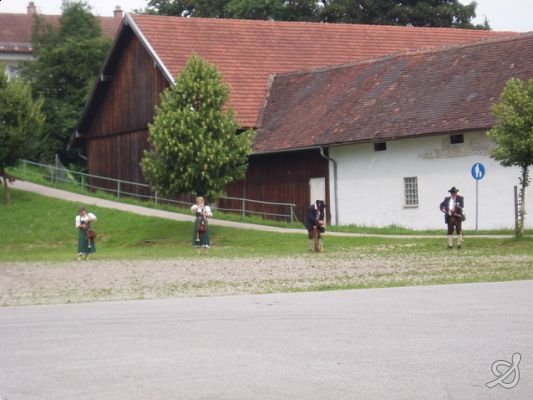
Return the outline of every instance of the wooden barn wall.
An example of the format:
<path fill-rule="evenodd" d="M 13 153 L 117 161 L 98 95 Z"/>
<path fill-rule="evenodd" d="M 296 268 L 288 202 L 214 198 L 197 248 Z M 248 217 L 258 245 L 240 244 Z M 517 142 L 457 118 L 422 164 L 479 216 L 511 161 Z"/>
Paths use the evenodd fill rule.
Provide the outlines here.
<path fill-rule="evenodd" d="M 152 122 L 156 106 L 160 100 L 160 93 L 169 85 L 137 38 L 131 33 L 122 39 L 121 51 L 115 58 L 108 82 L 104 82 L 105 88 L 93 104 L 98 104 L 91 119 L 88 131 L 85 135 L 87 145 L 88 167 L 91 174 L 99 175 L 133 181 L 144 182 L 139 163 L 142 157 L 143 150 L 147 148 L 147 124 Z"/>
<path fill-rule="evenodd" d="M 295 212 L 299 221 L 303 221 L 305 210 L 310 202 L 310 191 L 309 182 L 310 178 L 326 177 L 326 197 L 329 198 L 329 184 L 328 161 L 321 156 L 318 150 L 260 155 L 254 155 L 250 158 L 248 171 L 245 179 L 234 183 L 227 187 L 228 197 L 244 197 L 249 199 L 273 202 L 295 203 Z M 255 206 L 257 210 L 275 213 L 286 213 L 286 207 Z M 231 205 L 227 202 L 221 202 L 220 206 L 228 207 L 233 206 L 238 207 L 238 204 Z"/>
<path fill-rule="evenodd" d="M 90 173 L 94 175 L 108 177 L 133 182 L 144 182 L 144 178 L 139 163 L 147 146 L 148 130 L 142 130 L 114 136 L 103 136 L 98 138 L 94 138 L 88 142 L 87 150 L 89 158 L 88 163 L 91 167 Z M 117 190 L 117 183 L 107 180 L 91 178 L 89 183 L 93 186 L 110 190 Z M 121 192 L 128 192 L 134 194 L 141 194 L 145 195 L 149 194 L 149 190 L 144 189 L 137 186 L 122 184 L 120 188 Z"/>

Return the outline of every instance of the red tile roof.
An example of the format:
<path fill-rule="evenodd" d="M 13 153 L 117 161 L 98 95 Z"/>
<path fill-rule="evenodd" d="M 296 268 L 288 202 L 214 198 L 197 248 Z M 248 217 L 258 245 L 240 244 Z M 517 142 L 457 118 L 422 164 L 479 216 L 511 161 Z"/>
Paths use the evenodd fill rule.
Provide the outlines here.
<path fill-rule="evenodd" d="M 122 16 L 110 17 L 100 16 L 96 17 L 99 19 L 103 35 L 112 38 L 114 37 L 120 25 L 122 20 Z"/>
<path fill-rule="evenodd" d="M 523 79 L 533 78 L 533 33 L 499 39 L 452 47 L 393 55 L 379 59 L 308 71 L 281 74 L 274 77 L 266 104 L 258 123 L 259 127 L 254 146 L 257 153 L 370 141 L 382 141 L 415 136 L 489 129 L 494 123 L 490 108 L 498 99 L 505 84 L 512 77 Z"/>
<path fill-rule="evenodd" d="M 230 103 L 236 111 L 241 126 L 254 126 L 260 109 L 263 104 L 269 74 L 327 65 L 331 65 L 384 55 L 397 51 L 463 43 L 502 36 L 510 33 L 442 28 L 423 28 L 367 25 L 261 21 L 222 19 L 185 18 L 142 15 L 128 15 L 134 28 L 145 37 L 146 42 L 168 71 L 171 81 L 180 71 L 193 51 L 217 66 L 232 89 Z"/>
<path fill-rule="evenodd" d="M 34 18 L 32 14 L 18 14 L 0 13 L 0 53 L 4 52 L 17 53 L 32 53 L 31 37 Z M 104 34 L 110 37 L 114 36 L 121 22 L 121 18 L 107 17 L 98 17 Z M 53 25 L 59 24 L 60 15 L 40 15 L 44 20 Z"/>

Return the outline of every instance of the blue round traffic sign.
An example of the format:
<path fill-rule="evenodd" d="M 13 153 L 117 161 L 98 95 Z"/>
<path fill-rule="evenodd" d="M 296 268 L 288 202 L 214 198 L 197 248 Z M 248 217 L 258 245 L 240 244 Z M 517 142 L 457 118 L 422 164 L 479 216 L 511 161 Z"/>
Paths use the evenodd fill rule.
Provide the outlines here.
<path fill-rule="evenodd" d="M 471 173 L 472 177 L 476 180 L 481 180 L 485 175 L 486 171 L 484 165 L 480 163 L 475 163 L 472 167 L 471 169 Z"/>

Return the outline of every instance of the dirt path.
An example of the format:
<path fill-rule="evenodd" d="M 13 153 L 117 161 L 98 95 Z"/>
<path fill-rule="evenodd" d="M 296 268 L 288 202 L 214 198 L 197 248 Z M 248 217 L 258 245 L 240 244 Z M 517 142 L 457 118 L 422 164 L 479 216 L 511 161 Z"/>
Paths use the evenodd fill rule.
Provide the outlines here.
<path fill-rule="evenodd" d="M 135 213 L 141 215 L 150 216 L 179 221 L 193 221 L 193 216 L 161 210 L 122 203 L 56 189 L 20 180 L 16 180 L 11 186 L 15 189 L 32 192 L 41 195 L 76 202 L 80 204 L 91 205 Z M 212 217 L 209 222 L 214 225 L 273 232 L 284 233 L 291 233 L 306 234 L 305 229 L 285 228 L 221 220 Z M 444 228 L 443 235 L 387 235 L 333 232 L 329 231 L 327 236 L 362 237 L 378 237 L 400 239 L 425 238 L 440 238 L 444 237 Z M 512 237 L 508 235 L 476 235 L 475 238 L 491 238 L 498 239 Z"/>

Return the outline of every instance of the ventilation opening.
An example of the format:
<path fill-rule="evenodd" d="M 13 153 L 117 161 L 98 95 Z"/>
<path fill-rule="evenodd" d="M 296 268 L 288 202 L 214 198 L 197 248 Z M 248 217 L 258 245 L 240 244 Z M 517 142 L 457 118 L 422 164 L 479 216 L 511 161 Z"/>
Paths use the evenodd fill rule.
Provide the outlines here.
<path fill-rule="evenodd" d="M 374 151 L 386 151 L 387 147 L 386 144 L 386 142 L 377 142 L 379 143 L 374 143 Z"/>
<path fill-rule="evenodd" d="M 457 144 L 464 143 L 464 136 L 463 134 L 459 134 L 457 135 L 451 135 L 450 138 L 450 143 L 453 144 Z"/>

